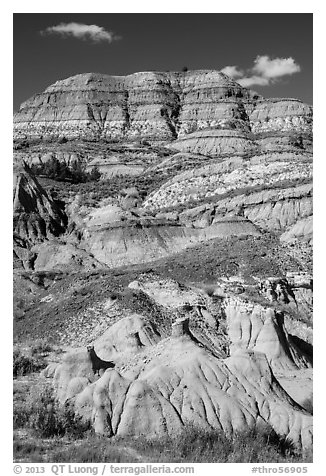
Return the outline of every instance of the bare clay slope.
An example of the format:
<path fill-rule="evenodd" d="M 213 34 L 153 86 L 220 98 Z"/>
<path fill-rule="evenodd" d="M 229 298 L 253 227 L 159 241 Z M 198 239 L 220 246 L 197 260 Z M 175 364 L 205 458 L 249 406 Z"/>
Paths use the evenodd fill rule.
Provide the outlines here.
<path fill-rule="evenodd" d="M 80 348 L 68 353 L 61 364 L 44 372 L 49 376 L 54 375 L 54 382 L 60 402 L 74 402 L 75 411 L 85 419 L 90 419 L 96 432 L 111 436 L 154 436 L 177 433 L 183 426 L 191 423 L 201 429 L 221 429 L 228 434 L 247 429 L 266 422 L 280 435 L 285 436 L 297 446 L 307 448 L 311 446 L 311 416 L 300 407 L 281 387 L 275 375 L 282 376 L 283 372 L 310 368 L 310 363 L 289 340 L 287 332 L 273 309 L 259 305 L 248 307 L 244 299 L 229 295 L 218 305 L 204 292 L 197 289 L 181 286 L 175 281 L 151 273 L 140 276 L 128 286 L 134 289 L 141 289 L 159 305 L 165 307 L 172 318 L 172 323 L 167 327 L 153 316 L 149 319 L 139 314 L 131 314 L 116 322 L 94 342 L 96 354 L 101 360 L 114 362 L 116 368 L 100 371 L 100 378 L 92 370 L 92 362 L 85 348 Z M 118 312 L 111 304 L 110 313 Z"/>

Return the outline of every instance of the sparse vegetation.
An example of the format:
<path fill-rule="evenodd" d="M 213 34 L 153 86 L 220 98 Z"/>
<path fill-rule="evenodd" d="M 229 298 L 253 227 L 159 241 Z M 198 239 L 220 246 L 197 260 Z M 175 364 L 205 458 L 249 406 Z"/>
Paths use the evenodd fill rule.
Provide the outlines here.
<path fill-rule="evenodd" d="M 64 462 L 68 461 L 74 463 L 106 462 L 123 463 L 132 463 L 140 461 L 136 458 L 133 451 L 130 455 L 128 448 L 119 447 L 119 445 L 113 444 L 106 438 L 104 438 L 93 436 L 79 443 L 79 445 L 55 450 L 53 454 L 53 461 L 58 462 Z"/>
<path fill-rule="evenodd" d="M 91 172 L 86 172 L 86 165 L 76 159 L 71 166 L 67 165 L 65 161 L 59 161 L 56 157 L 52 157 L 50 160 L 44 163 L 37 164 L 33 163 L 30 167 L 31 173 L 35 175 L 40 175 L 56 180 L 65 182 L 66 181 L 77 184 L 77 183 L 94 182 L 99 181 L 101 174 L 96 166 L 92 168 Z"/>
<path fill-rule="evenodd" d="M 285 462 L 289 463 L 312 462 L 312 453 L 301 453 L 295 450 L 291 443 L 278 436 L 269 428 L 256 428 L 243 432 L 239 432 L 229 437 L 219 431 L 202 431 L 187 425 L 182 433 L 174 436 L 157 439 L 147 439 L 143 437 L 133 438 L 117 438 L 113 441 L 107 438 L 88 434 L 86 438 L 63 445 L 63 439 L 59 438 L 52 440 L 51 451 L 47 448 L 46 441 L 37 439 L 33 442 L 14 441 L 14 452 L 16 458 L 24 458 L 29 462 L 45 461 L 45 454 L 47 462 L 61 462 L 65 461 L 85 463 L 118 462 L 197 463 L 275 463 Z"/>
<path fill-rule="evenodd" d="M 30 350 L 32 355 L 45 354 L 47 354 L 53 350 L 53 347 L 49 340 L 45 339 L 38 339 L 32 343 Z"/>
<path fill-rule="evenodd" d="M 17 151 L 18 150 L 24 150 L 29 148 L 30 144 L 27 140 L 16 140 L 18 141 L 14 141 L 13 149 Z"/>
<path fill-rule="evenodd" d="M 153 460 L 161 462 L 204 462 L 211 463 L 220 462 L 229 463 L 266 462 L 299 461 L 302 456 L 297 454 L 291 443 L 280 437 L 268 427 L 257 427 L 247 431 L 237 432 L 231 436 L 227 436 L 224 432 L 214 430 L 208 431 L 200 430 L 190 425 L 185 427 L 181 434 L 156 440 L 147 440 L 142 438 L 136 439 L 131 444 L 141 453 L 152 458 Z"/>
<path fill-rule="evenodd" d="M 39 371 L 40 369 L 44 368 L 45 365 L 43 360 L 37 359 L 35 357 L 27 355 L 19 350 L 20 349 L 15 349 L 13 355 L 13 376 L 15 377 L 25 375 L 30 373 Z"/>
<path fill-rule="evenodd" d="M 13 446 L 13 452 L 15 460 L 22 460 L 25 462 L 31 462 L 36 463 L 45 462 L 44 458 L 49 447 L 40 441 L 34 441 L 36 440 L 30 441 L 20 440 L 14 437 Z"/>
<path fill-rule="evenodd" d="M 64 406 L 60 406 L 54 395 L 52 386 L 46 383 L 40 383 L 31 388 L 31 390 L 27 393 L 25 403 L 21 401 L 18 405 L 14 405 L 14 428 L 23 427 L 31 429 L 34 436 L 45 438 L 60 436 L 66 436 L 76 438 L 83 438 L 90 428 L 89 422 L 85 423 L 75 415 L 73 410 L 68 404 Z"/>
<path fill-rule="evenodd" d="M 111 197 L 117 199 L 120 195 L 121 190 L 136 187 L 141 197 L 144 198 L 150 193 L 160 186 L 169 178 L 159 170 L 147 173 L 138 176 L 124 175 L 117 175 L 109 179 L 101 181 L 101 186 L 99 187 L 97 181 L 85 181 L 76 183 L 70 182 L 61 182 L 47 176 L 41 176 L 37 179 L 46 190 L 51 190 L 56 193 L 60 200 L 67 200 L 70 192 L 73 194 L 80 194 L 85 205 L 95 206 L 99 201 Z"/>

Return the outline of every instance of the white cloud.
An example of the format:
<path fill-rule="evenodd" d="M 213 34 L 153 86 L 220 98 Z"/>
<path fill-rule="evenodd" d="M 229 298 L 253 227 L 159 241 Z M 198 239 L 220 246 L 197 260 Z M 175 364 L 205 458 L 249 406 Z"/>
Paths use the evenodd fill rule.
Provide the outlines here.
<path fill-rule="evenodd" d="M 267 78 L 260 76 L 253 75 L 253 76 L 248 77 L 244 77 L 237 80 L 237 81 L 241 86 L 245 87 L 249 87 L 253 85 L 264 86 L 266 86 L 270 84 L 270 80 Z"/>
<path fill-rule="evenodd" d="M 225 74 L 232 78 L 242 77 L 244 73 L 242 70 L 238 69 L 238 67 L 236 66 L 227 66 L 220 70 L 220 71 Z"/>
<path fill-rule="evenodd" d="M 253 85 L 263 86 L 267 86 L 274 83 L 282 78 L 282 77 L 292 75 L 301 71 L 300 65 L 296 63 L 292 57 L 271 59 L 267 54 L 262 56 L 257 56 L 252 67 L 244 71 L 237 67 L 239 66 L 226 66 L 220 71 L 235 79 L 236 79 L 238 83 L 245 87 L 249 87 Z"/>
<path fill-rule="evenodd" d="M 264 56 L 257 56 L 254 62 L 255 64 L 253 68 L 253 71 L 262 76 L 266 78 L 276 78 L 281 77 L 287 75 L 291 75 L 295 73 L 300 72 L 301 68 L 295 61 L 292 57 L 286 58 L 279 58 L 271 59 L 266 55 Z"/>
<path fill-rule="evenodd" d="M 60 23 L 59 25 L 47 27 L 45 30 L 41 31 L 41 35 L 58 35 L 64 38 L 69 37 L 73 37 L 82 40 L 89 40 L 96 43 L 102 42 L 106 42 L 110 43 L 121 38 L 117 36 L 112 32 L 105 30 L 104 28 L 97 25 L 88 25 L 80 23 L 72 22 L 70 23 Z"/>

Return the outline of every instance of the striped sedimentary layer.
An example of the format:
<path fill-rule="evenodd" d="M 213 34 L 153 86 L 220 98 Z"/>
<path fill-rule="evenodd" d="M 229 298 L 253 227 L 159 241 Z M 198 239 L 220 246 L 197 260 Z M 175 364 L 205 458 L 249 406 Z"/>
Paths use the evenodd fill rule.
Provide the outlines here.
<path fill-rule="evenodd" d="M 254 156 L 246 160 L 240 157 L 233 157 L 220 162 L 211 163 L 177 174 L 147 197 L 144 206 L 150 209 L 158 209 L 168 207 L 174 207 L 186 203 L 190 200 L 197 201 L 201 200 L 222 199 L 227 193 L 229 202 L 232 195 L 242 192 L 247 195 L 259 191 L 259 187 L 268 188 L 283 184 L 283 189 L 291 183 L 297 185 L 296 181 L 310 180 L 312 176 L 312 160 L 310 156 L 305 154 L 283 153 L 276 152 Z"/>
<path fill-rule="evenodd" d="M 261 232 L 248 220 L 241 217 L 230 217 L 225 219 L 216 220 L 214 224 L 205 228 L 197 229 L 181 226 L 166 220 L 157 220 L 153 219 L 137 221 L 128 224 L 121 222 L 105 226 L 99 226 L 86 227 L 82 233 L 81 247 L 91 256 L 103 264 L 113 268 L 121 266 L 151 262 L 166 257 L 195 245 L 213 238 L 225 238 L 233 236 L 259 236 Z M 49 269 L 62 266 L 62 248 L 67 249 L 66 245 L 54 248 L 48 245 L 37 248 L 38 256 L 34 263 L 35 269 Z"/>
<path fill-rule="evenodd" d="M 311 128 L 312 108 L 295 99 L 280 99 L 266 100 L 240 85 L 222 73 L 209 70 L 183 72 L 143 72 L 125 76 L 112 76 L 90 73 L 79 75 L 58 81 L 22 104 L 14 119 L 14 138 L 38 138 L 49 139 L 61 137 L 95 139 L 104 138 L 127 139 L 148 138 L 154 140 L 174 140 L 195 132 L 208 129 L 239 130 L 242 134 L 250 132 L 259 133 L 273 130 L 310 132 Z"/>

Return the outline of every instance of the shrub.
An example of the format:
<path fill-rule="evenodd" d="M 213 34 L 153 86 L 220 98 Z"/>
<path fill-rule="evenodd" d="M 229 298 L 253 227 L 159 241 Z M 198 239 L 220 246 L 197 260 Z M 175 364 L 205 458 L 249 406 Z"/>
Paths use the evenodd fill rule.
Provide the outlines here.
<path fill-rule="evenodd" d="M 43 362 L 39 361 L 32 357 L 24 354 L 18 349 L 16 349 L 13 354 L 13 373 L 14 377 L 25 375 L 30 373 L 39 371 L 45 366 Z"/>
<path fill-rule="evenodd" d="M 75 439 L 77 438 L 81 439 L 88 435 L 91 431 L 91 426 L 89 421 L 83 421 L 82 417 L 76 415 L 73 408 L 69 403 L 64 406 L 60 406 L 57 402 L 55 405 L 55 413 L 58 427 L 61 429 L 61 433 L 67 436 Z"/>
<path fill-rule="evenodd" d="M 37 428 L 37 435 L 43 437 L 70 435 L 74 437 L 72 445 L 55 448 L 50 457 L 47 461 L 63 462 L 67 461 L 84 463 L 89 462 L 125 462 L 151 461 L 176 463 L 174 462 L 211 463 L 243 463 L 312 462 L 312 455 L 295 450 L 290 442 L 279 436 L 269 427 L 256 427 L 227 436 L 223 431 L 198 429 L 191 425 L 186 425 L 181 433 L 170 436 L 148 439 L 144 437 L 136 437 L 116 438 L 109 440 L 105 437 L 92 435 L 80 425 L 77 433 L 62 432 L 63 426 L 72 424 L 69 418 L 63 424 L 57 413 L 49 409 L 52 418 L 44 419 L 38 419 Z M 40 442 L 31 443 L 23 442 L 17 442 L 14 447 L 16 455 L 27 456 L 31 459 L 40 458 L 40 454 L 44 454 L 44 445 Z M 42 414 L 46 413 L 44 406 L 48 401 L 50 406 L 55 409 L 55 403 L 49 387 L 47 393 L 43 388 Z M 76 445 L 76 438 L 87 437 Z M 60 446 L 62 440 L 55 440 Z M 30 411 L 35 411 L 35 405 Z"/>
<path fill-rule="evenodd" d="M 47 339 L 39 339 L 33 343 L 31 347 L 31 353 L 32 355 L 43 354 L 47 354 L 53 350 L 53 348 L 52 346 Z"/>
<path fill-rule="evenodd" d="M 14 440 L 13 445 L 13 450 L 14 458 L 21 461 L 28 462 L 39 463 L 44 461 L 43 457 L 46 452 L 47 448 L 42 445 L 32 442 L 22 440 L 22 441 L 18 440 Z"/>
<path fill-rule="evenodd" d="M 61 434 L 60 428 L 58 428 L 57 422 L 55 416 L 55 402 L 52 390 L 49 386 L 45 386 L 42 388 L 37 388 L 32 392 L 30 394 L 27 401 L 29 404 L 29 415 L 28 422 L 30 426 L 38 436 L 45 437 L 49 437 L 56 436 Z"/>
<path fill-rule="evenodd" d="M 88 173 L 88 181 L 97 181 L 101 178 L 101 174 L 97 166 L 94 166 L 91 171 L 92 172 Z"/>
<path fill-rule="evenodd" d="M 25 402 L 19 401 L 21 402 L 15 402 L 13 406 L 13 427 L 14 429 L 27 427 L 26 426 L 28 425 L 29 417 L 29 412 L 30 410 Z"/>
<path fill-rule="evenodd" d="M 34 388 L 27 400 L 29 407 L 28 426 L 33 429 L 35 434 L 40 437 L 69 436 L 76 438 L 82 438 L 86 431 L 90 429 L 90 425 L 88 422 L 84 423 L 81 418 L 76 416 L 73 409 L 69 404 L 62 406 L 56 401 L 52 388 L 48 385 L 41 385 Z"/>
<path fill-rule="evenodd" d="M 107 438 L 103 438 L 94 436 L 88 439 L 77 446 L 56 450 L 53 455 L 53 461 L 58 462 L 64 462 L 68 461 L 72 463 L 96 463 L 100 462 L 123 463 L 137 462 L 140 460 L 130 451 L 131 454 L 129 454 L 128 448 L 123 448 L 110 443 Z"/>
<path fill-rule="evenodd" d="M 14 142 L 14 150 L 20 150 L 24 149 L 29 148 L 30 145 L 28 141 L 27 140 L 23 140 L 19 141 L 19 140 Z"/>
<path fill-rule="evenodd" d="M 35 175 L 42 175 L 48 178 L 59 181 L 67 181 L 71 182 L 75 184 L 88 182 L 93 181 L 98 181 L 101 176 L 97 166 L 93 167 L 91 173 L 87 173 L 85 169 L 86 165 L 81 163 L 80 161 L 76 160 L 69 166 L 64 162 L 59 161 L 56 157 L 52 157 L 50 160 L 44 163 L 36 164 L 32 164 L 30 167 L 30 171 Z"/>
<path fill-rule="evenodd" d="M 253 428 L 243 432 L 235 433 L 232 440 L 233 446 L 232 455 L 228 462 L 239 463 L 259 462 L 284 461 L 290 460 L 295 457 L 295 450 L 291 443 L 278 435 L 270 428 Z"/>
<path fill-rule="evenodd" d="M 304 149 L 304 142 L 303 144 L 304 137 L 301 135 L 294 135 L 289 137 L 289 144 L 300 149 Z"/>

